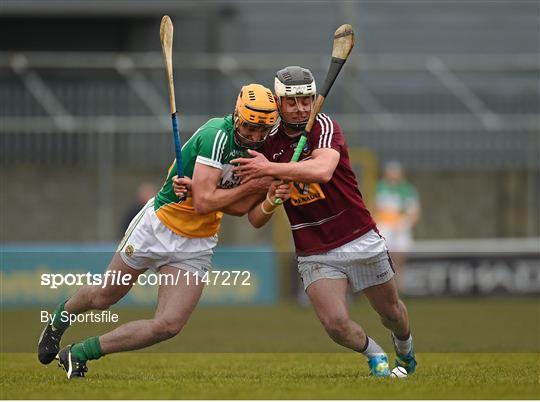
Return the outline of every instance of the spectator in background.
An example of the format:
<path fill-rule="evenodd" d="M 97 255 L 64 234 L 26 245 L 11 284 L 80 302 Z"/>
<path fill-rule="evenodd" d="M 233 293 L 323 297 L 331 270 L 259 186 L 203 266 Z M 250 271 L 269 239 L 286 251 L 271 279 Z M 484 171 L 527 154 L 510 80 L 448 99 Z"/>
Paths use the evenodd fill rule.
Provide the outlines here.
<path fill-rule="evenodd" d="M 386 240 L 397 273 L 400 273 L 406 259 L 406 253 L 410 250 L 413 240 L 412 231 L 420 217 L 420 207 L 419 200 L 416 188 L 405 179 L 402 166 L 399 162 L 391 161 L 385 166 L 383 179 L 378 182 L 376 192 L 375 219 L 380 232 Z"/>
<path fill-rule="evenodd" d="M 147 203 L 149 199 L 156 196 L 158 189 L 153 183 L 149 182 L 142 182 L 138 187 L 136 193 L 136 197 L 129 209 L 125 214 L 121 223 L 121 236 L 122 238 L 127 227 L 129 227 L 132 220 L 140 211 L 143 206 Z"/>

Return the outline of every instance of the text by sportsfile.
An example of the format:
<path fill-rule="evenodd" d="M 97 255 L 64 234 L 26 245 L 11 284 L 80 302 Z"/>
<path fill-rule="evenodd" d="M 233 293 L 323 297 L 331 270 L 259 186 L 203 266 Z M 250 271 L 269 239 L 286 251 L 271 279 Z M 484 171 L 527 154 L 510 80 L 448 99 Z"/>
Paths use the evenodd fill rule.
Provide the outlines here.
<path fill-rule="evenodd" d="M 68 323 L 71 325 L 78 322 L 81 323 L 117 323 L 119 320 L 119 315 L 110 311 L 93 312 L 89 312 L 82 314 L 71 314 L 65 311 L 60 314 L 60 321 L 64 323 Z M 55 314 L 51 314 L 44 310 L 40 310 L 40 319 L 42 323 L 52 321 L 56 318 Z"/>

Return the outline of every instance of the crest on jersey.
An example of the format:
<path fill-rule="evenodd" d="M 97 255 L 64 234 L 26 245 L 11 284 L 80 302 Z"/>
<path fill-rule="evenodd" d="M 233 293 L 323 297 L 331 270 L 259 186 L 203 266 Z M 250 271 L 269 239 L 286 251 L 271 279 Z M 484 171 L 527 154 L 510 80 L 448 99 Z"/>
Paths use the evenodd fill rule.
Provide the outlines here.
<path fill-rule="evenodd" d="M 294 182 L 292 188 L 290 199 L 291 205 L 296 206 L 304 205 L 324 199 L 326 198 L 319 184 L 317 183 L 302 183 Z"/>
<path fill-rule="evenodd" d="M 221 175 L 221 179 L 218 187 L 222 189 L 228 189 L 236 187 L 240 185 L 241 178 L 234 174 L 233 169 L 233 165 L 229 164 L 224 164 Z"/>

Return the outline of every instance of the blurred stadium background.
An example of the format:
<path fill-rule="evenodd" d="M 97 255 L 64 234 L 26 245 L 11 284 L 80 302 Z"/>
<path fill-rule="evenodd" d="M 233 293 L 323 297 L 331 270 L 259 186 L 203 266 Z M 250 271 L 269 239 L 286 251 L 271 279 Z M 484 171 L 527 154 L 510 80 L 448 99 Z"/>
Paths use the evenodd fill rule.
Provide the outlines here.
<path fill-rule="evenodd" d="M 288 64 L 310 67 L 320 83 L 328 67 L 332 33 L 341 23 L 352 23 L 357 35 L 357 46 L 324 107 L 341 125 L 351 148 L 361 187 L 370 206 L 373 202 L 375 183 L 385 162 L 399 159 L 420 195 L 423 216 L 415 230 L 416 240 L 407 274 L 411 279 L 403 291 L 413 296 L 515 294 L 536 296 L 540 293 L 539 250 L 540 143 L 539 138 L 539 1 L 411 1 L 163 1 L 3 0 L 0 9 L 0 94 L 2 292 L 4 305 L 37 304 L 53 305 L 60 294 L 41 289 L 35 273 L 73 268 L 101 271 L 121 234 L 124 213 L 134 204 L 137 186 L 144 181 L 160 186 L 173 156 L 162 56 L 158 36 L 161 15 L 169 13 L 175 25 L 174 54 L 175 82 L 182 135 L 184 142 L 207 118 L 231 113 L 240 86 L 256 81 L 272 88 L 275 71 Z M 217 261 L 225 266 L 243 253 L 246 266 L 256 260 L 242 249 L 256 252 L 263 272 L 257 292 L 232 301 L 271 304 L 294 295 L 296 285 L 287 223 L 282 215 L 264 230 L 251 229 L 246 219 L 225 218 L 219 244 L 230 254 Z M 227 303 L 227 296 L 215 295 L 214 303 Z"/>

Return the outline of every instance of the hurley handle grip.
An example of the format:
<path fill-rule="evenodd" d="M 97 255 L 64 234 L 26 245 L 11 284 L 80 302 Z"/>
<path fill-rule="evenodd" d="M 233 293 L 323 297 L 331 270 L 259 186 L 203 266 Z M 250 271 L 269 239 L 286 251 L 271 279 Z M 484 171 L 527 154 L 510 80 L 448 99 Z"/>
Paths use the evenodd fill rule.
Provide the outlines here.
<path fill-rule="evenodd" d="M 176 161 L 177 175 L 180 178 L 184 177 L 182 157 L 181 150 L 181 145 L 179 131 L 179 126 L 176 112 L 171 115 L 172 119 L 173 138 L 175 150 L 176 157 Z M 178 197 L 181 202 L 187 199 L 186 195 Z"/>
<path fill-rule="evenodd" d="M 293 155 L 291 159 L 291 162 L 298 162 L 298 161 L 307 141 L 307 133 L 305 130 L 302 134 L 296 147 Z M 276 205 L 280 205 L 284 202 L 279 198 L 276 198 L 274 201 L 275 206 Z"/>
<path fill-rule="evenodd" d="M 176 112 L 172 114 L 172 118 L 173 138 L 175 150 L 177 170 L 178 177 L 182 177 L 184 176 L 181 150 L 181 146 L 179 134 L 179 126 L 177 117 Z"/>
<path fill-rule="evenodd" d="M 298 161 L 307 141 L 307 135 L 306 131 L 304 131 L 299 141 L 292 157 L 291 162 L 298 162 Z"/>

